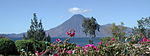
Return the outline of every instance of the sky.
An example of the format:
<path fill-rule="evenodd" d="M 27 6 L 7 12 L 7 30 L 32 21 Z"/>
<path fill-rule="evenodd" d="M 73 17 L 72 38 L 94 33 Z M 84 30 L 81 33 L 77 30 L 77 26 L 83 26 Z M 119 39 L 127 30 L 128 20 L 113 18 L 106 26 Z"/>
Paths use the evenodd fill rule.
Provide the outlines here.
<path fill-rule="evenodd" d="M 42 19 L 43 25 L 45 30 L 48 30 L 57 26 L 61 24 L 70 18 L 72 15 L 77 14 L 81 14 L 86 17 L 92 17 L 92 16 L 97 19 L 97 22 L 101 25 L 109 24 L 113 23 L 120 24 L 120 22 L 124 22 L 125 26 L 132 27 L 136 26 L 137 24 L 137 22 L 135 22 L 143 17 L 149 17 L 150 15 L 150 0 L 0 0 L 0 34 L 1 34 L 20 33 L 25 32 L 28 30 L 31 23 L 31 19 L 33 18 L 33 13 L 37 13 L 37 15 L 38 19 Z"/>

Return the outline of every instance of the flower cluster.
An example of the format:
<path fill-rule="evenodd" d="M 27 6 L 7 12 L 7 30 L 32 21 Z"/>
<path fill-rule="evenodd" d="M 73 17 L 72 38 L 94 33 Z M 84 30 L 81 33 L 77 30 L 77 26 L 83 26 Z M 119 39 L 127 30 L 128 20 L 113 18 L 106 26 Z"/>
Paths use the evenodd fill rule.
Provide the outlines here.
<path fill-rule="evenodd" d="M 142 38 L 141 42 L 150 42 L 150 40 L 148 38 L 144 37 L 145 38 Z"/>
<path fill-rule="evenodd" d="M 62 41 L 60 39 L 56 39 L 56 42 L 60 43 Z"/>
<path fill-rule="evenodd" d="M 68 36 L 73 37 L 75 36 L 75 31 L 76 30 L 73 29 L 69 30 L 67 33 L 66 31 L 66 35 L 70 35 Z"/>

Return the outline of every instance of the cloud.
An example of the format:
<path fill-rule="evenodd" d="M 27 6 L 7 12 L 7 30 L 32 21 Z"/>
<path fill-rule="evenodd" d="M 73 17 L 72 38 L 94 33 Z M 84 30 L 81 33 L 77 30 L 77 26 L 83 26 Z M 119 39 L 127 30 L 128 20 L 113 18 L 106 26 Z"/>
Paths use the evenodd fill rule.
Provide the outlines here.
<path fill-rule="evenodd" d="M 72 7 L 74 8 L 70 8 L 69 11 L 71 13 L 76 14 L 80 14 L 89 12 L 91 10 L 85 9 L 78 8 L 76 7 Z"/>

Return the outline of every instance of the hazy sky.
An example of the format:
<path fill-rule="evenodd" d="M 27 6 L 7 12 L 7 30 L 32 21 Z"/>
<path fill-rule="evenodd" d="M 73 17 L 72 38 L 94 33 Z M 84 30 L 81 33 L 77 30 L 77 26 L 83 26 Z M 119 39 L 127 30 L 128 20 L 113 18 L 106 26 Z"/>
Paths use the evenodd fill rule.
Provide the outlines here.
<path fill-rule="evenodd" d="M 20 33 L 25 32 L 29 29 L 30 23 L 31 18 L 33 17 L 32 13 L 37 13 L 38 18 L 41 19 L 42 19 L 43 25 L 46 31 L 47 30 L 53 28 L 59 25 L 68 19 L 74 14 L 78 14 L 79 13 L 85 16 L 86 17 L 90 17 L 92 16 L 96 18 L 98 23 L 102 25 L 106 24 L 113 23 L 113 22 L 119 24 L 120 22 L 124 22 L 125 24 L 125 26 L 132 27 L 136 26 L 136 21 L 142 18 L 143 17 L 149 17 L 150 15 L 150 0 L 0 0 L 0 33 Z"/>

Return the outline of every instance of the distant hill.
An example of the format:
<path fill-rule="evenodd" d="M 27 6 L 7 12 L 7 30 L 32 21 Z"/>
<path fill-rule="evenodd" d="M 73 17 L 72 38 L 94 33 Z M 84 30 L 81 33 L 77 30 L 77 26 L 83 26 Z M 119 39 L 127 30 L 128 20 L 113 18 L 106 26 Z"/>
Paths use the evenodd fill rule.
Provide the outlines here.
<path fill-rule="evenodd" d="M 74 15 L 69 19 L 62 24 L 56 27 L 46 31 L 47 33 L 48 34 L 49 34 L 53 37 L 68 37 L 65 33 L 70 29 L 75 29 L 76 33 L 75 37 L 86 37 L 85 32 L 84 34 L 82 26 L 83 20 L 86 18 L 84 16 L 79 14 L 76 14 Z M 110 28 L 112 25 L 113 24 L 108 24 L 104 25 L 101 25 L 100 28 L 100 32 L 96 31 L 96 36 L 99 37 L 103 37 L 112 36 Z M 132 31 L 132 29 L 128 27 L 127 28 L 125 31 L 127 33 Z"/>
<path fill-rule="evenodd" d="M 48 34 L 52 37 L 70 37 L 65 34 L 69 29 L 73 29 L 77 32 L 76 33 L 75 37 L 86 37 L 85 32 L 84 34 L 82 26 L 83 20 L 86 18 L 82 15 L 80 14 L 76 14 L 74 15 L 69 19 L 60 25 L 54 28 L 47 30 L 46 29 L 46 34 Z M 104 25 L 101 25 L 100 28 L 100 32 L 96 31 L 96 36 L 99 37 L 103 37 L 112 36 L 110 28 L 112 25 L 113 24 L 108 24 Z M 17 38 L 24 36 L 22 35 L 26 33 L 22 33 L 20 34 L 0 34 L 0 36 L 5 36 L 11 38 L 16 38 L 19 37 Z M 132 29 L 128 27 L 127 28 L 125 31 L 127 33 L 132 31 Z"/>

